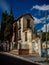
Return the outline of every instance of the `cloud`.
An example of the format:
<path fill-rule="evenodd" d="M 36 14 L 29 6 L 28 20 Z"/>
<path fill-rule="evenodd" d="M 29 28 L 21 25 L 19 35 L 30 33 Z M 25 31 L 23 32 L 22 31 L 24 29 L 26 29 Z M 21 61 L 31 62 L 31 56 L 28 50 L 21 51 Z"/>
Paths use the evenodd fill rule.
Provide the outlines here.
<path fill-rule="evenodd" d="M 44 22 L 45 21 L 45 17 L 43 17 L 39 19 L 39 18 L 33 17 L 34 18 L 34 24 L 37 24 L 42 22 L 42 23 L 46 23 Z M 43 21 L 43 22 L 42 21 Z"/>
<path fill-rule="evenodd" d="M 42 28 L 41 30 L 44 32 L 46 31 L 46 23 Z M 47 31 L 49 31 L 49 22 L 47 25 Z"/>
<path fill-rule="evenodd" d="M 8 14 L 10 9 L 8 8 L 10 8 L 8 4 L 5 0 L 0 0 L 0 9 L 4 12 L 6 9 L 8 12 Z"/>
<path fill-rule="evenodd" d="M 35 28 L 36 28 L 38 32 L 42 30 L 45 32 L 46 31 L 45 29 L 46 23 L 45 25 L 46 21 L 45 23 L 45 17 L 43 17 L 39 19 L 35 17 L 34 16 L 34 20 Z M 49 31 L 49 14 L 47 17 L 47 31 Z"/>
<path fill-rule="evenodd" d="M 37 24 L 43 22 L 41 23 L 45 23 L 45 17 L 43 17 L 39 19 L 35 17 L 33 17 L 34 19 L 34 24 Z M 47 20 L 49 20 L 49 14 L 47 17 Z"/>
<path fill-rule="evenodd" d="M 34 24 L 40 23 L 41 21 L 41 20 L 35 17 L 33 17 L 34 19 Z"/>
<path fill-rule="evenodd" d="M 33 9 L 43 10 L 44 11 L 49 10 L 49 5 L 43 4 L 45 5 L 36 5 L 31 8 L 31 12 Z"/>
<path fill-rule="evenodd" d="M 48 20 L 49 18 L 49 14 L 47 18 Z"/>

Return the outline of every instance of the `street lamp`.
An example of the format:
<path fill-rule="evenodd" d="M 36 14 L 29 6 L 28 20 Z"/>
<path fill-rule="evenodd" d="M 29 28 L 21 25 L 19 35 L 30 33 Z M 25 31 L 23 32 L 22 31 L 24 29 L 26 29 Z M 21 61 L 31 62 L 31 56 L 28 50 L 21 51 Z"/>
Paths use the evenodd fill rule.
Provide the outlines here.
<path fill-rule="evenodd" d="M 47 13 L 45 13 L 45 17 L 46 27 L 46 62 L 48 62 L 48 56 L 47 45 Z"/>

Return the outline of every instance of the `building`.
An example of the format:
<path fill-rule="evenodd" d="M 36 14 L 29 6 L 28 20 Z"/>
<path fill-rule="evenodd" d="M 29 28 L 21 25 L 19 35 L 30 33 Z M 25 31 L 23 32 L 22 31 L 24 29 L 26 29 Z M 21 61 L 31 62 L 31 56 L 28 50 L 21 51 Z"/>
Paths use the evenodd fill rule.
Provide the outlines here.
<path fill-rule="evenodd" d="M 41 49 L 42 51 L 41 47 L 42 49 L 41 45 L 41 41 L 40 37 L 37 37 L 33 39 L 32 42 L 32 52 L 38 54 L 40 57 L 42 54 Z"/>
<path fill-rule="evenodd" d="M 34 32 L 34 18 L 28 13 L 26 14 L 25 14 L 16 19 L 14 23 L 13 24 L 13 33 L 12 42 L 13 44 L 17 43 L 17 49 L 19 49 L 19 54 L 32 54 L 33 52 L 33 40 L 36 36 L 36 34 Z M 38 48 L 38 49 L 42 50 L 39 48 Z"/>

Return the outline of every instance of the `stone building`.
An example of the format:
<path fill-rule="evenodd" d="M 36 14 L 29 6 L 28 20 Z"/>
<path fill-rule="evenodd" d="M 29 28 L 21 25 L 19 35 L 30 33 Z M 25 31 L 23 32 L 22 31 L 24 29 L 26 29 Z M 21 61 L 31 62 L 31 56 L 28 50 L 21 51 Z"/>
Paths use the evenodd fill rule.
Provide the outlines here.
<path fill-rule="evenodd" d="M 32 47 L 33 43 L 34 42 L 32 42 L 36 35 L 34 32 L 34 18 L 30 15 L 32 14 L 26 13 L 28 14 L 25 14 L 19 17 L 14 21 L 13 26 L 13 31 L 12 42 L 13 44 L 17 44 L 17 49 L 19 49 L 19 54 L 32 54 L 33 52 L 33 45 Z M 38 49 L 42 50 L 39 48 L 38 48 Z M 40 52 L 39 50 L 38 54 Z"/>

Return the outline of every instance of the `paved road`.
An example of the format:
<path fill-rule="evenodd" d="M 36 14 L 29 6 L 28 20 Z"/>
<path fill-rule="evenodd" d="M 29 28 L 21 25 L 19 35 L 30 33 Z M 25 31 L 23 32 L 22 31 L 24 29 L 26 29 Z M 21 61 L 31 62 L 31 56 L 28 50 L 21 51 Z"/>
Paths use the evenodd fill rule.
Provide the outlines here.
<path fill-rule="evenodd" d="M 1 54 L 0 52 L 0 65 L 27 65 L 25 64 L 29 65 L 27 64 L 32 65 L 40 65 L 38 64 L 37 64 L 30 62 L 23 60 L 19 58 L 17 58 L 7 54 Z"/>

